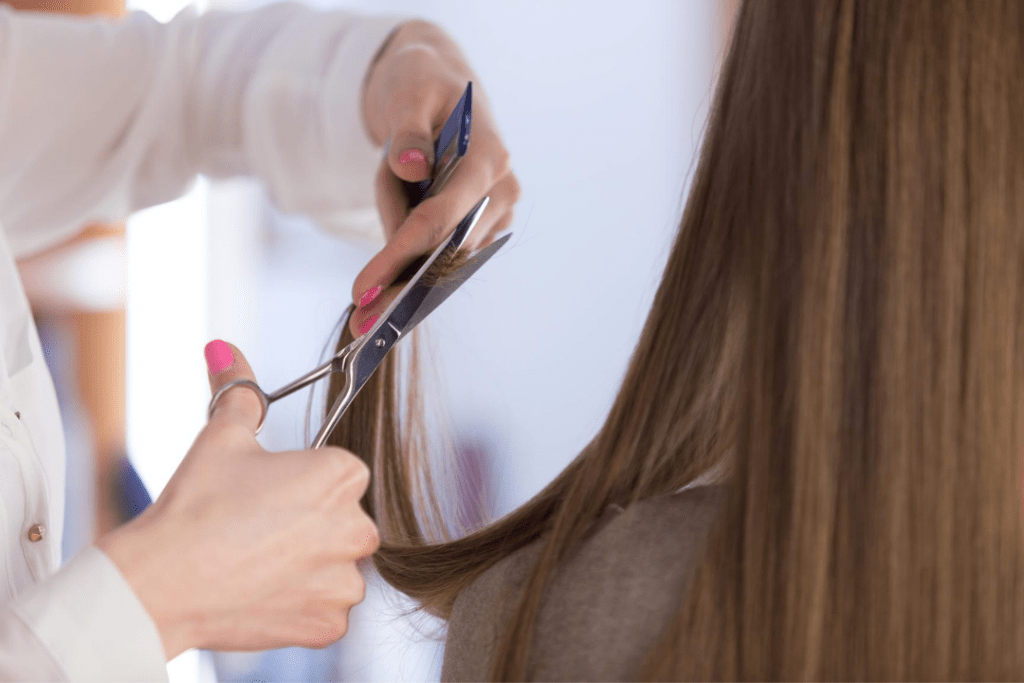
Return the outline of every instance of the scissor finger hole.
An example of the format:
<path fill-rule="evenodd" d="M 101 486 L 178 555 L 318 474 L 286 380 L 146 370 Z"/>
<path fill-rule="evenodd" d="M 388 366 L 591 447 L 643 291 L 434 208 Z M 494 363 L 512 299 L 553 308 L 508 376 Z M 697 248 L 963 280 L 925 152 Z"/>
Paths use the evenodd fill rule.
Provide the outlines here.
<path fill-rule="evenodd" d="M 212 397 L 208 411 L 208 421 L 212 418 L 215 409 L 222 396 L 226 394 L 229 389 L 236 387 L 243 387 L 250 390 L 256 394 L 260 402 L 261 409 L 261 413 L 259 421 L 254 433 L 257 436 L 260 432 L 264 423 L 268 408 L 269 403 L 265 394 L 254 381 L 246 379 L 241 379 L 230 382 L 219 388 Z"/>

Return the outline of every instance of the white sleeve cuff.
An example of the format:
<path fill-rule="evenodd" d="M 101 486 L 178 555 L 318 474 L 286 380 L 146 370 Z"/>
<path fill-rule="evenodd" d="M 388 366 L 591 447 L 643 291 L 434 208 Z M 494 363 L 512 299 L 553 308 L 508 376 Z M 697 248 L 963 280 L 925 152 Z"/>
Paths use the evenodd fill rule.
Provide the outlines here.
<path fill-rule="evenodd" d="M 168 681 L 166 661 L 162 643 L 154 623 L 128 583 L 105 554 L 93 545 L 76 556 L 50 578 L 23 591 L 12 604 L 12 609 L 31 629 L 72 681 Z"/>

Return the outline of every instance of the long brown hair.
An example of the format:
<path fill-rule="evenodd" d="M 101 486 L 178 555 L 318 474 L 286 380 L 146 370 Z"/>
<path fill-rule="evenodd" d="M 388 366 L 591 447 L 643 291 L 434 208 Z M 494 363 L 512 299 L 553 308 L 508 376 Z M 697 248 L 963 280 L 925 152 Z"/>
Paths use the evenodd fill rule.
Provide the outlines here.
<path fill-rule="evenodd" d="M 413 372 L 397 372 L 394 358 L 359 398 L 333 441 L 370 460 L 376 479 L 366 502 L 382 529 L 384 542 L 374 559 L 382 577 L 445 618 L 460 590 L 507 554 L 539 538 L 544 546 L 490 667 L 495 681 L 525 678 L 532 633 L 544 586 L 602 509 L 672 492 L 719 468 L 730 491 L 673 623 L 650 649 L 640 679 L 1024 679 L 1024 566 L 1021 489 L 1024 365 L 1024 4 L 1016 1 L 762 0 L 743 3 L 717 89 L 694 181 L 664 275 L 618 396 L 603 427 L 567 469 L 525 505 L 490 526 L 446 543 L 433 531 L 440 515 L 418 437 Z"/>

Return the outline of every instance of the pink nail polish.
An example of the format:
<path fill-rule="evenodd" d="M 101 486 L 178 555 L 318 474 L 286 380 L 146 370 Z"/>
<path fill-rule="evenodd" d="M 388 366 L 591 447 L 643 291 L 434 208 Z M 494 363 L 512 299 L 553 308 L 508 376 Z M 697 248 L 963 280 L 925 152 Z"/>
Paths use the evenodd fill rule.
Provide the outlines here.
<path fill-rule="evenodd" d="M 382 290 L 382 286 L 376 286 L 368 289 L 361 297 L 359 303 L 359 308 L 363 308 L 369 305 L 377 296 Z"/>
<path fill-rule="evenodd" d="M 216 375 L 223 371 L 233 366 L 235 359 L 232 351 L 229 345 L 220 340 L 213 340 L 205 346 L 204 353 L 210 375 Z"/>
<path fill-rule="evenodd" d="M 411 148 L 403 151 L 399 157 L 399 163 L 404 164 L 416 161 L 426 161 L 426 158 L 423 152 L 415 148 Z"/>
<path fill-rule="evenodd" d="M 366 320 L 360 327 L 360 333 L 364 334 L 371 329 L 379 317 L 379 315 L 374 315 Z"/>

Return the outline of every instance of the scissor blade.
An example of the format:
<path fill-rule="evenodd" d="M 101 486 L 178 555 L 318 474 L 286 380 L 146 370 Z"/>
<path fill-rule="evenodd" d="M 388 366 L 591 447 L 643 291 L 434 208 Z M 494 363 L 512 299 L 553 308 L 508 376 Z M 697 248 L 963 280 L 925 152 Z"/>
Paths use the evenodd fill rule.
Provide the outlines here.
<path fill-rule="evenodd" d="M 368 343 L 364 344 L 354 360 L 353 374 L 354 392 L 358 392 L 376 369 L 397 340 L 409 332 L 439 306 L 501 248 L 511 236 L 511 232 L 474 255 L 459 268 L 440 279 L 432 286 L 418 285 L 417 298 L 420 302 L 414 313 L 403 326 L 384 324 Z M 377 337 L 385 341 L 381 348 L 375 345 Z"/>
<path fill-rule="evenodd" d="M 409 321 L 416 317 L 424 302 L 439 283 L 430 286 L 423 284 L 424 277 L 435 268 L 435 264 L 446 262 L 448 255 L 453 254 L 463 243 L 478 221 L 489 201 L 489 197 L 485 197 L 466 215 L 454 231 L 419 268 L 416 274 L 378 321 L 364 336 L 352 362 L 352 379 L 355 391 L 359 391 L 394 345 L 401 337 L 404 330 L 409 329 Z"/>
<path fill-rule="evenodd" d="M 432 288 L 422 284 L 425 277 L 438 268 L 438 264 L 446 263 L 458 250 L 475 226 L 489 202 L 489 197 L 485 197 L 464 217 L 450 237 L 443 243 L 435 251 L 423 264 L 375 326 L 375 330 L 393 329 L 398 336 L 408 325 L 408 321 L 414 317 Z"/>
<path fill-rule="evenodd" d="M 440 279 L 434 284 L 413 316 L 409 320 L 401 331 L 403 335 L 409 332 L 424 319 L 440 306 L 447 298 L 467 280 L 503 246 L 513 234 L 511 232 L 475 254 L 461 267 Z"/>

